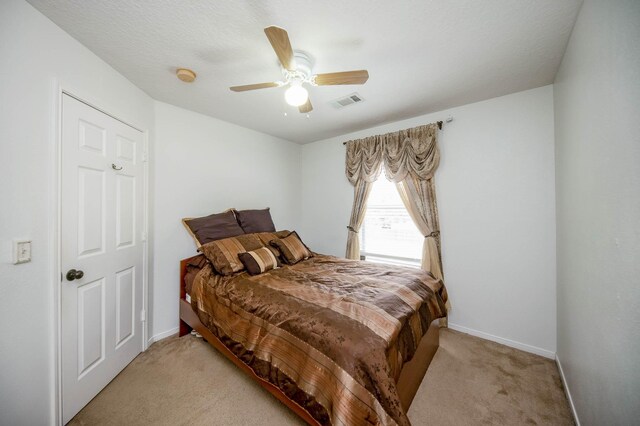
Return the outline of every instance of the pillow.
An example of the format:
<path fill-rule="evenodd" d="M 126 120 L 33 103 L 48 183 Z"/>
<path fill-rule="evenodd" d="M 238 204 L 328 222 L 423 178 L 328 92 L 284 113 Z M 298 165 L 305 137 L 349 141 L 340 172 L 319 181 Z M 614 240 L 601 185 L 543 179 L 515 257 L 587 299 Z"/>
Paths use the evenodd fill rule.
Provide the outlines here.
<path fill-rule="evenodd" d="M 249 210 L 235 211 L 237 222 L 243 230 L 245 234 L 264 232 L 275 232 L 275 227 L 270 214 L 270 207 L 262 210 Z"/>
<path fill-rule="evenodd" d="M 287 230 L 272 232 L 262 232 L 254 234 L 262 241 L 263 245 L 270 249 L 276 258 L 280 261 L 282 261 L 281 253 L 277 248 L 270 245 L 270 241 L 288 236 L 292 232 Z"/>
<path fill-rule="evenodd" d="M 250 275 L 257 275 L 263 273 L 281 266 L 278 260 L 269 247 L 263 247 L 256 250 L 238 254 L 239 258 Z"/>
<path fill-rule="evenodd" d="M 270 241 L 270 245 L 278 248 L 286 263 L 292 265 L 302 260 L 308 259 L 313 256 L 309 249 L 303 244 L 297 233 L 293 230 L 288 236 Z"/>
<path fill-rule="evenodd" d="M 252 234 L 248 234 L 229 238 L 213 241 L 203 245 L 199 248 L 212 264 L 215 270 L 220 274 L 225 275 L 229 275 L 243 270 L 244 266 L 238 256 L 241 253 L 255 250 L 264 246 L 258 237 Z"/>
<path fill-rule="evenodd" d="M 244 234 L 244 232 L 238 223 L 232 210 L 199 218 L 186 218 L 181 220 L 195 241 L 198 248 L 203 245 L 212 241 L 236 236 Z"/>

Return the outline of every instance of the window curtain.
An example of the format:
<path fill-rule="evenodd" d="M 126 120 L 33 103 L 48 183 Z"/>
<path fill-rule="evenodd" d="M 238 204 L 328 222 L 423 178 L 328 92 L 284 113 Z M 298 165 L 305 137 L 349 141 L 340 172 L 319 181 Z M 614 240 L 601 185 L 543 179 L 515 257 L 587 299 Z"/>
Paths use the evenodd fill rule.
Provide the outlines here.
<path fill-rule="evenodd" d="M 359 259 L 360 254 L 358 234 L 366 212 L 366 202 L 373 183 L 378 177 L 382 168 L 388 180 L 395 182 L 403 202 L 414 222 L 425 238 L 423 248 L 421 265 L 423 269 L 431 273 L 438 279 L 443 279 L 441 258 L 439 224 L 433 176 L 439 164 L 440 156 L 437 143 L 438 126 L 434 123 L 400 131 L 347 142 L 346 159 L 346 174 L 349 181 L 354 187 L 354 198 L 348 236 L 346 258 Z"/>
<path fill-rule="evenodd" d="M 362 180 L 357 182 L 354 188 L 354 202 L 350 219 L 349 225 L 347 226 L 348 232 L 346 255 L 345 257 L 349 259 L 360 260 L 360 245 L 358 233 L 360 229 L 365 216 L 367 201 L 373 183 Z"/>
<path fill-rule="evenodd" d="M 425 180 L 420 180 L 410 177 L 396 184 L 398 190 L 401 198 L 409 214 L 419 230 L 424 237 L 422 252 L 421 266 L 423 270 L 431 272 L 435 278 L 442 280 L 443 278 L 440 254 L 439 233 L 437 205 L 435 194 L 435 187 L 433 179 Z"/>

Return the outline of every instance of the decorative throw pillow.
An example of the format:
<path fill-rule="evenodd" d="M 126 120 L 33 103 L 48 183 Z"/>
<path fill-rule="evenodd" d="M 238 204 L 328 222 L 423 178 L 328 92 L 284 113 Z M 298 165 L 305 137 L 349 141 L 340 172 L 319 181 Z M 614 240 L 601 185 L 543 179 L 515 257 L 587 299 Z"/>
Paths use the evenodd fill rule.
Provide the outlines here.
<path fill-rule="evenodd" d="M 182 220 L 183 223 L 196 242 L 197 248 L 209 242 L 222 239 L 236 236 L 244 234 L 236 219 L 232 209 L 222 213 L 214 214 L 205 217 L 195 218 L 186 218 Z"/>
<path fill-rule="evenodd" d="M 259 238 L 252 234 L 247 235 L 240 235 L 235 237 L 218 240 L 210 242 L 201 246 L 199 250 L 207 257 L 212 264 L 215 270 L 220 274 L 225 275 L 229 275 L 243 270 L 244 266 L 238 256 L 241 253 L 255 250 L 264 247 Z"/>
<path fill-rule="evenodd" d="M 247 210 L 235 211 L 237 222 L 243 230 L 245 234 L 264 232 L 275 232 L 275 227 L 270 212 L 270 208 L 259 210 Z"/>
<path fill-rule="evenodd" d="M 294 231 L 282 238 L 270 241 L 270 245 L 278 248 L 286 263 L 292 265 L 302 260 L 308 259 L 313 256 L 309 249 L 304 244 L 299 237 L 297 233 Z"/>
<path fill-rule="evenodd" d="M 250 275 L 257 275 L 271 270 L 280 266 L 280 263 L 269 247 L 263 247 L 256 250 L 238 254 L 239 258 Z"/>
<path fill-rule="evenodd" d="M 292 232 L 287 230 L 281 230 L 283 231 L 271 232 L 262 232 L 254 234 L 260 239 L 264 246 L 268 247 L 279 261 L 282 261 L 281 253 L 277 248 L 270 245 L 270 241 L 288 236 Z"/>

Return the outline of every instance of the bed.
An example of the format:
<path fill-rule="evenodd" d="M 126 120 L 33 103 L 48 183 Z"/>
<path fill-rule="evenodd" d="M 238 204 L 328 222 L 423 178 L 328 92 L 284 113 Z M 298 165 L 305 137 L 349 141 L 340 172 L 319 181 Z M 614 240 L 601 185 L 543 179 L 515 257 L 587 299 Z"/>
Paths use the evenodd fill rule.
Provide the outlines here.
<path fill-rule="evenodd" d="M 218 275 L 202 254 L 182 260 L 180 266 L 180 337 L 194 330 L 310 425 L 341 424 L 373 424 L 410 425 L 406 414 L 439 344 L 438 319 L 446 316 L 447 293 L 443 283 L 422 270 L 348 260 L 314 253 L 314 257 L 253 276 L 243 272 L 227 276 Z"/>

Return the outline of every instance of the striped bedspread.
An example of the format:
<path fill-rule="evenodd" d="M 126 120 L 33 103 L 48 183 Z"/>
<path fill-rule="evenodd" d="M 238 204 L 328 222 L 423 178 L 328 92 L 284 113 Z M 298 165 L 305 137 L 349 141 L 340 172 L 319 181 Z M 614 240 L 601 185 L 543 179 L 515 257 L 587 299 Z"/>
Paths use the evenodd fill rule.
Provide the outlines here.
<path fill-rule="evenodd" d="M 245 272 L 225 277 L 218 275 L 208 265 L 201 270 L 194 281 L 191 293 L 193 307 L 202 322 L 239 358 L 254 370 L 257 375 L 279 387 L 288 397 L 304 408 L 321 424 L 346 425 L 374 424 L 410 425 L 398 397 L 396 385 L 403 363 L 411 359 L 420 340 L 434 319 L 446 316 L 447 293 L 443 284 L 421 270 L 362 262 L 321 255 L 316 256 L 292 266 L 285 266 L 260 275 L 250 276 Z"/>

